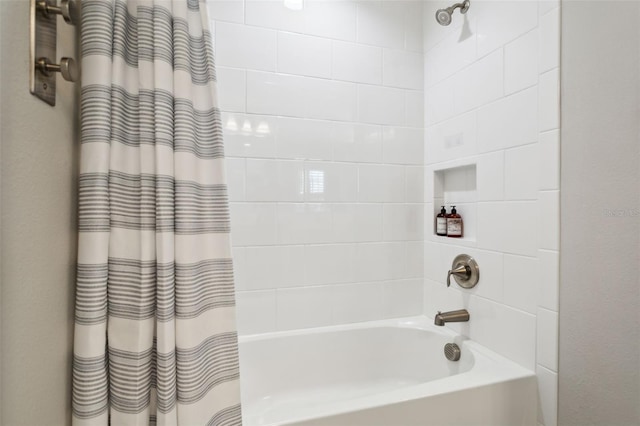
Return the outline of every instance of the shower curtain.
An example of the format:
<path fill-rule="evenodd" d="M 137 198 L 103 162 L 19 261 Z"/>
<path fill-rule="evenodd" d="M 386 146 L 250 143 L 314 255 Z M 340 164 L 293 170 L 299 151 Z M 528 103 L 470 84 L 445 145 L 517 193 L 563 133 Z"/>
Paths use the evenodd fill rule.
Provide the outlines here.
<path fill-rule="evenodd" d="M 79 240 L 73 368 L 73 421 L 75 425 L 241 425 L 233 272 L 230 251 L 228 198 L 225 182 L 221 123 L 216 101 L 216 80 L 212 45 L 204 3 L 197 0 L 83 0 L 82 7 L 81 167 L 79 189 Z"/>

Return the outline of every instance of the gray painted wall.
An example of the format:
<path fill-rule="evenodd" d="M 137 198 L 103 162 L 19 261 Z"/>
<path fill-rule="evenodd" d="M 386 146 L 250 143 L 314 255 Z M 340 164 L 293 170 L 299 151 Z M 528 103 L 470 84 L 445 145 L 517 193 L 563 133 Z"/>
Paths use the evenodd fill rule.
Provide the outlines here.
<path fill-rule="evenodd" d="M 76 191 L 78 154 L 75 86 L 59 79 L 58 106 L 52 108 L 30 95 L 28 89 L 28 0 L 0 0 L 0 52 L 2 97 L 0 107 L 2 149 L 0 179 L 2 186 L 0 194 L 2 243 L 0 249 L 2 257 L 0 311 L 2 357 L 1 362 L 1 424 L 5 426 L 22 425 L 70 425 L 70 367 L 72 343 L 74 276 L 76 249 Z M 74 31 L 59 18 L 58 25 L 59 31 L 58 57 L 69 56 L 77 58 Z"/>
<path fill-rule="evenodd" d="M 640 425 L 640 109 L 639 85 L 640 77 L 640 2 L 562 1 L 562 143 L 561 250 L 559 392 L 559 425 Z"/>

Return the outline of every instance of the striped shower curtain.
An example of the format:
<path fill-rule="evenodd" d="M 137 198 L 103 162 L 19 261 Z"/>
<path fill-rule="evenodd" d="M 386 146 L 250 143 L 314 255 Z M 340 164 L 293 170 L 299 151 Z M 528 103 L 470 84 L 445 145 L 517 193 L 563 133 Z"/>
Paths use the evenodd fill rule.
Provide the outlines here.
<path fill-rule="evenodd" d="M 211 40 L 204 3 L 194 0 L 83 0 L 82 9 L 81 168 L 79 190 L 79 240 L 73 368 L 73 421 L 75 425 L 241 425 L 237 342 L 232 264 L 230 253 L 229 216 L 220 119 L 216 101 L 216 81 Z"/>

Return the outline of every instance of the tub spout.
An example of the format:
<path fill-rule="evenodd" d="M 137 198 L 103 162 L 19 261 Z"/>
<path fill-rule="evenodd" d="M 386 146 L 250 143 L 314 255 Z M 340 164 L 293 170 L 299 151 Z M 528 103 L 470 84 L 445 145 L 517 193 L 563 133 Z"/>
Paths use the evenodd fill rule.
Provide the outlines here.
<path fill-rule="evenodd" d="M 439 311 L 436 315 L 434 319 L 434 324 L 437 326 L 443 326 L 449 322 L 465 322 L 469 321 L 470 317 L 469 312 L 465 309 L 453 311 L 445 312 L 441 312 Z"/>

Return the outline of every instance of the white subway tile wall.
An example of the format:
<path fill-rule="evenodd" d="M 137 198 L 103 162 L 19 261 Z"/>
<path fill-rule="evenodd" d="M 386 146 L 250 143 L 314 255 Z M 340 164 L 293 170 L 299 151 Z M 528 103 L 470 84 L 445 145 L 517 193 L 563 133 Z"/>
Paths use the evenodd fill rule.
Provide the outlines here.
<path fill-rule="evenodd" d="M 559 29 L 560 3 L 555 0 L 473 2 L 465 17 L 456 14 L 451 27 L 440 27 L 432 17 L 439 4 L 425 2 L 424 18 L 425 186 L 424 312 L 429 317 L 439 310 L 467 308 L 472 315 L 469 324 L 452 324 L 452 328 L 536 372 L 539 379 L 539 424 L 547 426 L 557 425 L 557 342 L 559 219 Z M 436 190 L 451 190 L 461 183 L 450 181 L 453 168 L 464 164 L 476 164 L 476 201 L 464 206 L 465 229 L 474 228 L 475 234 L 460 241 L 434 236 L 433 220 L 442 198 Z M 470 292 L 445 285 L 447 268 L 456 254 L 467 253 L 477 258 L 481 269 L 481 283 Z"/>
<path fill-rule="evenodd" d="M 305 0 L 302 11 L 288 10 L 282 0 L 209 0 L 219 81 L 219 97 L 226 148 L 240 334 L 248 334 L 423 314 L 424 171 L 422 2 Z"/>
<path fill-rule="evenodd" d="M 395 1 L 305 0 L 303 11 L 288 10 L 282 0 L 209 0 L 218 70 L 220 104 L 226 145 L 240 334 L 247 334 L 422 314 L 431 316 L 438 310 L 469 309 L 472 321 L 451 327 L 539 374 L 540 425 L 556 425 L 559 215 L 559 4 L 558 0 L 473 2 L 467 15 L 456 14 L 450 27 L 437 25 L 433 12 L 447 2 Z M 481 283 L 472 291 L 444 285 L 452 259 L 461 252 L 474 256 L 481 266 Z M 465 223 L 465 238 L 457 240 L 433 236 L 434 213 L 443 201 L 456 201 Z"/>

